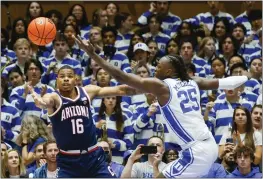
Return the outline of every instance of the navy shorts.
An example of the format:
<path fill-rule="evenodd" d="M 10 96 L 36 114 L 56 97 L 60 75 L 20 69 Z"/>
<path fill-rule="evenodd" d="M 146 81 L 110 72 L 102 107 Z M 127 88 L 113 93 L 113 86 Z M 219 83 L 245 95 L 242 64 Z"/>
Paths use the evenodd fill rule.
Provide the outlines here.
<path fill-rule="evenodd" d="M 105 160 L 104 150 L 100 147 L 98 149 L 90 153 L 83 154 L 77 155 L 68 155 L 60 153 L 57 156 L 57 177 L 60 178 L 116 178 L 116 176 L 113 172 L 108 164 Z"/>

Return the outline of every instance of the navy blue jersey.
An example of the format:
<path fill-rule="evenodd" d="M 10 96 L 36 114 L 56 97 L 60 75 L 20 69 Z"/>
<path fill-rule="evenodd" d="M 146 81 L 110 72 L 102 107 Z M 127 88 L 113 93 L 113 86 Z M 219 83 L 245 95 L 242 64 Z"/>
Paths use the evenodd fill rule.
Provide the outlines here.
<path fill-rule="evenodd" d="M 77 90 L 78 95 L 77 95 L 76 99 L 72 99 L 65 97 L 61 96 L 56 90 L 56 92 L 59 96 L 61 100 L 61 104 L 59 108 L 51 115 L 49 117 L 52 123 L 53 133 L 57 143 L 59 149 L 66 150 L 84 150 L 90 147 L 95 145 L 97 143 L 96 136 L 96 130 L 90 109 L 90 101 L 89 97 L 84 88 L 79 87 L 75 87 Z"/>

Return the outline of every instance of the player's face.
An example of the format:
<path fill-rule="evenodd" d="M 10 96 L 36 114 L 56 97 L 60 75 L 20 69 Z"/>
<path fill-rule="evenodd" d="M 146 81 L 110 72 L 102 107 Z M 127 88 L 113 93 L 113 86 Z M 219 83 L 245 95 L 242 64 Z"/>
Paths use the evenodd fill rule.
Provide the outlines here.
<path fill-rule="evenodd" d="M 12 151 L 8 153 L 8 168 L 17 168 L 19 165 L 19 156 L 17 152 L 16 151 Z"/>
<path fill-rule="evenodd" d="M 60 91 L 67 92 L 72 91 L 75 85 L 76 85 L 75 78 L 75 74 L 73 70 L 71 69 L 63 69 L 59 71 L 57 79 L 57 87 Z"/>
<path fill-rule="evenodd" d="M 72 13 L 72 14 L 76 16 L 77 20 L 81 20 L 83 16 L 83 10 L 81 6 L 77 5 L 73 8 Z"/>
<path fill-rule="evenodd" d="M 41 77 L 41 72 L 39 68 L 33 63 L 31 63 L 28 69 L 27 73 L 28 81 L 39 81 Z"/>
<path fill-rule="evenodd" d="M 65 41 L 56 41 L 54 44 L 54 48 L 56 52 L 56 55 L 60 56 L 64 56 L 66 55 L 69 48 L 67 42 Z"/>
<path fill-rule="evenodd" d="M 170 67 L 169 61 L 166 57 L 162 57 L 159 61 L 155 70 L 155 77 L 162 80 L 166 78 L 167 74 L 165 73 L 167 73 L 167 69 L 171 68 Z"/>
<path fill-rule="evenodd" d="M 35 156 L 36 160 L 40 160 L 40 159 L 44 158 L 43 145 L 42 144 L 38 145 L 35 149 Z"/>
<path fill-rule="evenodd" d="M 41 10 L 40 5 L 36 2 L 32 2 L 30 5 L 29 10 L 29 14 L 30 12 L 31 17 L 36 18 L 34 17 L 39 17 L 41 12 Z"/>
<path fill-rule="evenodd" d="M 170 41 L 167 48 L 168 54 L 178 54 L 179 50 L 178 46 L 176 42 L 172 40 L 173 41 Z"/>
<path fill-rule="evenodd" d="M 262 108 L 256 107 L 251 114 L 252 122 L 253 122 L 253 126 L 257 128 L 261 128 L 262 124 Z"/>
<path fill-rule="evenodd" d="M 46 154 L 45 153 L 46 159 L 50 162 L 56 162 L 56 157 L 59 151 L 59 150 L 56 143 L 51 143 L 47 145 Z"/>
<path fill-rule="evenodd" d="M 108 97 L 104 98 L 104 103 L 107 109 L 114 109 L 114 108 L 116 105 L 116 97 Z"/>
<path fill-rule="evenodd" d="M 256 59 L 252 61 L 250 68 L 250 72 L 253 73 L 258 74 L 258 75 L 262 74 L 262 61 L 260 59 Z"/>
<path fill-rule="evenodd" d="M 240 153 L 242 154 L 240 155 L 238 155 L 236 161 L 237 164 L 239 168 L 245 170 L 243 169 L 247 169 L 251 167 L 252 160 L 251 159 L 249 154 Z"/>
<path fill-rule="evenodd" d="M 114 33 L 110 31 L 109 32 L 105 32 L 104 34 L 103 41 L 104 45 L 114 45 L 115 43 L 115 39 L 116 41 Z"/>
<path fill-rule="evenodd" d="M 23 34 L 25 31 L 25 26 L 22 20 L 18 20 L 20 21 L 17 21 L 15 28 L 16 33 L 19 34 Z"/>
<path fill-rule="evenodd" d="M 18 46 L 15 51 L 16 53 L 17 58 L 20 59 L 28 59 L 30 54 L 30 50 L 28 46 L 24 44 L 19 46 Z"/>
<path fill-rule="evenodd" d="M 139 68 L 138 68 L 136 72 L 136 75 L 141 76 L 139 77 L 145 78 L 149 77 L 149 73 L 145 67 L 143 66 Z"/>
<path fill-rule="evenodd" d="M 16 72 L 12 72 L 9 76 L 9 81 L 14 89 L 16 87 L 24 84 L 24 80 L 22 76 L 18 73 Z"/>
<path fill-rule="evenodd" d="M 235 118 L 234 120 L 237 126 L 245 126 L 247 123 L 247 117 L 245 111 L 244 111 L 241 109 L 237 109 L 235 113 L 234 119 Z"/>

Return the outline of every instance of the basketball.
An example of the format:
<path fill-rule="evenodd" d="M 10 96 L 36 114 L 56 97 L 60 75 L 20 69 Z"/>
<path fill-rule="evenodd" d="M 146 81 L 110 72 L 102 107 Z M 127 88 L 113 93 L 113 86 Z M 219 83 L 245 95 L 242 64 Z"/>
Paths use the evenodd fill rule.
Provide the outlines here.
<path fill-rule="evenodd" d="M 44 17 L 40 17 L 31 21 L 28 27 L 28 31 L 27 31 L 30 41 L 35 44 L 40 46 L 44 46 L 48 44 L 53 41 L 56 36 L 56 27 L 52 20 L 48 18 Z"/>

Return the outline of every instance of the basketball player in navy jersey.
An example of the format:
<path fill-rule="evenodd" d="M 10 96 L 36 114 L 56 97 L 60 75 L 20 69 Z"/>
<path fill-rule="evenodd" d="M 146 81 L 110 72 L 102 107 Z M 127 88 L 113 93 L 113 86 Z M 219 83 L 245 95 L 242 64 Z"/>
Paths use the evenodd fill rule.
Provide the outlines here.
<path fill-rule="evenodd" d="M 172 132 L 169 134 L 173 141 L 172 142 L 177 144 L 181 147 L 180 156 L 177 160 L 168 164 L 168 166 L 160 173 L 159 177 L 173 178 L 178 177 L 188 178 L 193 177 L 200 177 L 207 174 L 218 155 L 218 147 L 210 131 L 204 122 L 200 107 L 200 95 L 199 88 L 204 90 L 221 88 L 219 89 L 233 89 L 239 86 L 248 80 L 248 76 L 234 76 L 222 79 L 211 79 L 211 80 L 200 78 L 191 79 L 188 75 L 185 65 L 181 57 L 176 55 L 174 56 L 169 55 L 162 57 L 158 63 L 155 73 L 155 78 L 141 78 L 135 75 L 125 73 L 110 64 L 95 53 L 93 45 L 88 41 L 82 41 L 79 37 L 74 39 L 82 49 L 106 71 L 110 74 L 118 81 L 129 85 L 145 93 L 151 93 L 156 96 L 161 107 L 162 115 L 166 121 L 167 125 L 171 126 Z M 138 158 L 140 151 L 140 147 L 137 147 L 135 153 Z"/>
<path fill-rule="evenodd" d="M 92 85 L 81 87 L 76 86 L 76 79 L 74 69 L 67 65 L 60 67 L 58 72 L 57 83 L 57 88 L 58 90 L 50 94 L 46 94 L 42 97 L 35 93 L 32 87 L 29 87 L 36 105 L 43 109 L 47 109 L 49 117 L 52 123 L 53 133 L 60 151 L 57 157 L 57 177 L 62 178 L 78 178 L 82 177 L 93 178 L 114 178 L 115 176 L 108 165 L 105 160 L 104 152 L 101 148 L 97 146 L 96 133 L 96 129 L 91 114 L 90 105 L 93 98 L 97 96 L 103 97 L 108 96 L 117 96 L 130 95 L 134 94 L 134 90 L 130 87 L 126 85 L 122 85 L 114 87 L 107 87 L 103 88 Z"/>

